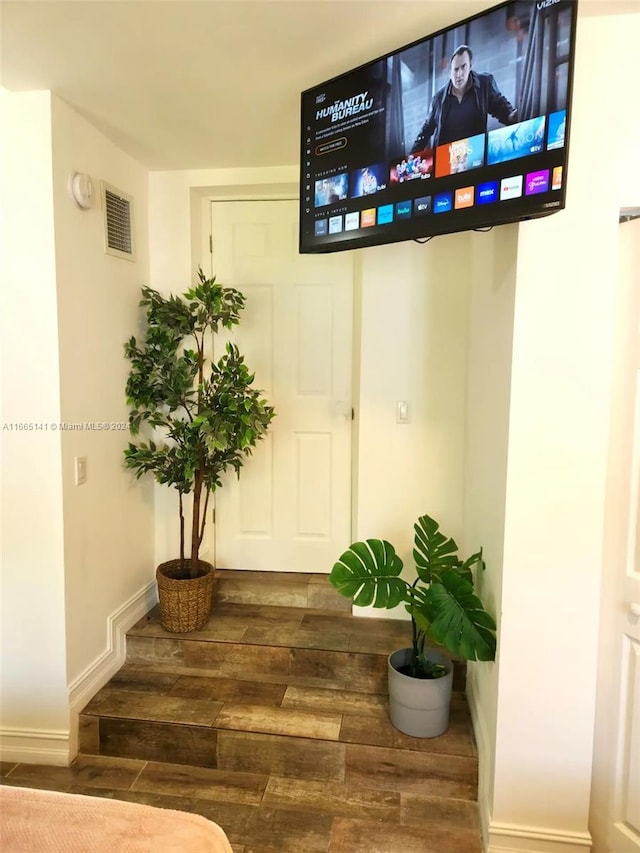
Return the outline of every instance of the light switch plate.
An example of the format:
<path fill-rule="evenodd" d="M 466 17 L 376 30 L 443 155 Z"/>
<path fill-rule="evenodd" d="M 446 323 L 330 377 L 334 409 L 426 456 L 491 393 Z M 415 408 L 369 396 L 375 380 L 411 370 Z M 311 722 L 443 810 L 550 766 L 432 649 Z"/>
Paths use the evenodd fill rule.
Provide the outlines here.
<path fill-rule="evenodd" d="M 81 457 L 75 457 L 75 482 L 76 486 L 78 486 L 85 483 L 87 479 L 87 458 L 83 456 Z"/>
<path fill-rule="evenodd" d="M 403 400 L 397 401 L 396 408 L 396 422 L 400 424 L 405 424 L 410 423 L 410 410 L 409 401 Z"/>

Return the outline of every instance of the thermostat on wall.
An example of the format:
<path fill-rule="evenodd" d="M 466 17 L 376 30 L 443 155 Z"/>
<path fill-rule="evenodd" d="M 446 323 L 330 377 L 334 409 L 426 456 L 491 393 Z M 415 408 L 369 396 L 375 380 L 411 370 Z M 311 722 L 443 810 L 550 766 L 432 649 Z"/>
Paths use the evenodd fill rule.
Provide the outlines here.
<path fill-rule="evenodd" d="M 92 207 L 93 203 L 93 185 L 90 176 L 86 174 L 76 172 L 71 175 L 69 179 L 69 191 L 71 196 L 77 205 L 83 209 L 88 209 Z"/>

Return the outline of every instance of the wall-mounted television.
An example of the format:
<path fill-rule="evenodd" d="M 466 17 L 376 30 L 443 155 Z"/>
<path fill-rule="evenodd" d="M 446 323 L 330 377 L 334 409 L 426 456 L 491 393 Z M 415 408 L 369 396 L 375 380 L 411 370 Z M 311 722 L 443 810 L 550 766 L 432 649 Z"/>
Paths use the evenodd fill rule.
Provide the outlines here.
<path fill-rule="evenodd" d="M 488 227 L 555 213 L 565 206 L 571 98 L 577 10 L 577 0 L 515 1 L 497 5 L 301 93 L 300 253 L 331 252 Z"/>

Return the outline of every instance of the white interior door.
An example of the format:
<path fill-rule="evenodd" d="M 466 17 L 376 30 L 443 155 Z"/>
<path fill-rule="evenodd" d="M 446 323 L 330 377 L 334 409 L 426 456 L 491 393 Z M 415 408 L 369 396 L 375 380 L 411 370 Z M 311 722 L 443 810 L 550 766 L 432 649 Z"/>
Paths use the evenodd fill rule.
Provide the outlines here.
<path fill-rule="evenodd" d="M 620 226 L 620 260 L 614 366 L 611 447 L 608 483 L 602 618 L 600 637 L 601 648 L 591 817 L 595 853 L 632 853 L 640 850 L 640 275 L 640 219 Z"/>
<path fill-rule="evenodd" d="M 267 438 L 261 441 L 243 468 L 239 480 L 230 472 L 215 496 L 214 547 L 217 567 L 282 571 L 327 572 L 350 541 L 351 513 L 351 377 L 353 266 L 352 253 L 306 256 L 298 255 L 298 204 L 293 200 L 212 202 L 213 272 L 221 283 L 239 288 L 248 299 L 233 337 L 256 377 L 255 382 L 277 410 Z"/>

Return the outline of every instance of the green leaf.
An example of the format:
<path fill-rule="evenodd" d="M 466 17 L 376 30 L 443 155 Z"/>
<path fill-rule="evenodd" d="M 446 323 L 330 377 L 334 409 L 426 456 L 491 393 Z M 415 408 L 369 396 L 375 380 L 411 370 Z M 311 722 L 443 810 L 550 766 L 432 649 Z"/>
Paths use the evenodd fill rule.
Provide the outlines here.
<path fill-rule="evenodd" d="M 443 571 L 457 566 L 461 562 L 457 556 L 458 546 L 454 540 L 446 537 L 440 532 L 438 523 L 428 515 L 422 515 L 414 526 L 415 537 L 413 554 L 418 575 L 424 583 L 429 583 L 440 578 Z"/>
<path fill-rule="evenodd" d="M 494 620 L 484 608 L 479 598 L 475 595 L 473 586 L 456 571 L 450 570 L 443 573 L 439 582 L 432 584 L 426 592 L 423 612 L 430 623 L 428 631 L 430 637 L 447 648 L 452 653 L 468 660 L 490 661 L 495 659 L 496 645 L 496 625 Z"/>
<path fill-rule="evenodd" d="M 372 605 L 377 608 L 391 609 L 406 600 L 409 585 L 399 577 L 403 566 L 392 545 L 386 540 L 369 539 L 364 542 L 353 543 L 348 550 L 343 553 L 333 568 L 328 580 L 343 595 L 352 599 L 357 606 L 365 606 Z"/>
<path fill-rule="evenodd" d="M 485 569 L 485 565 L 483 557 L 483 550 L 482 547 L 479 551 L 469 557 L 461 566 L 466 569 L 470 569 L 476 564 L 478 564 L 483 572 Z"/>

